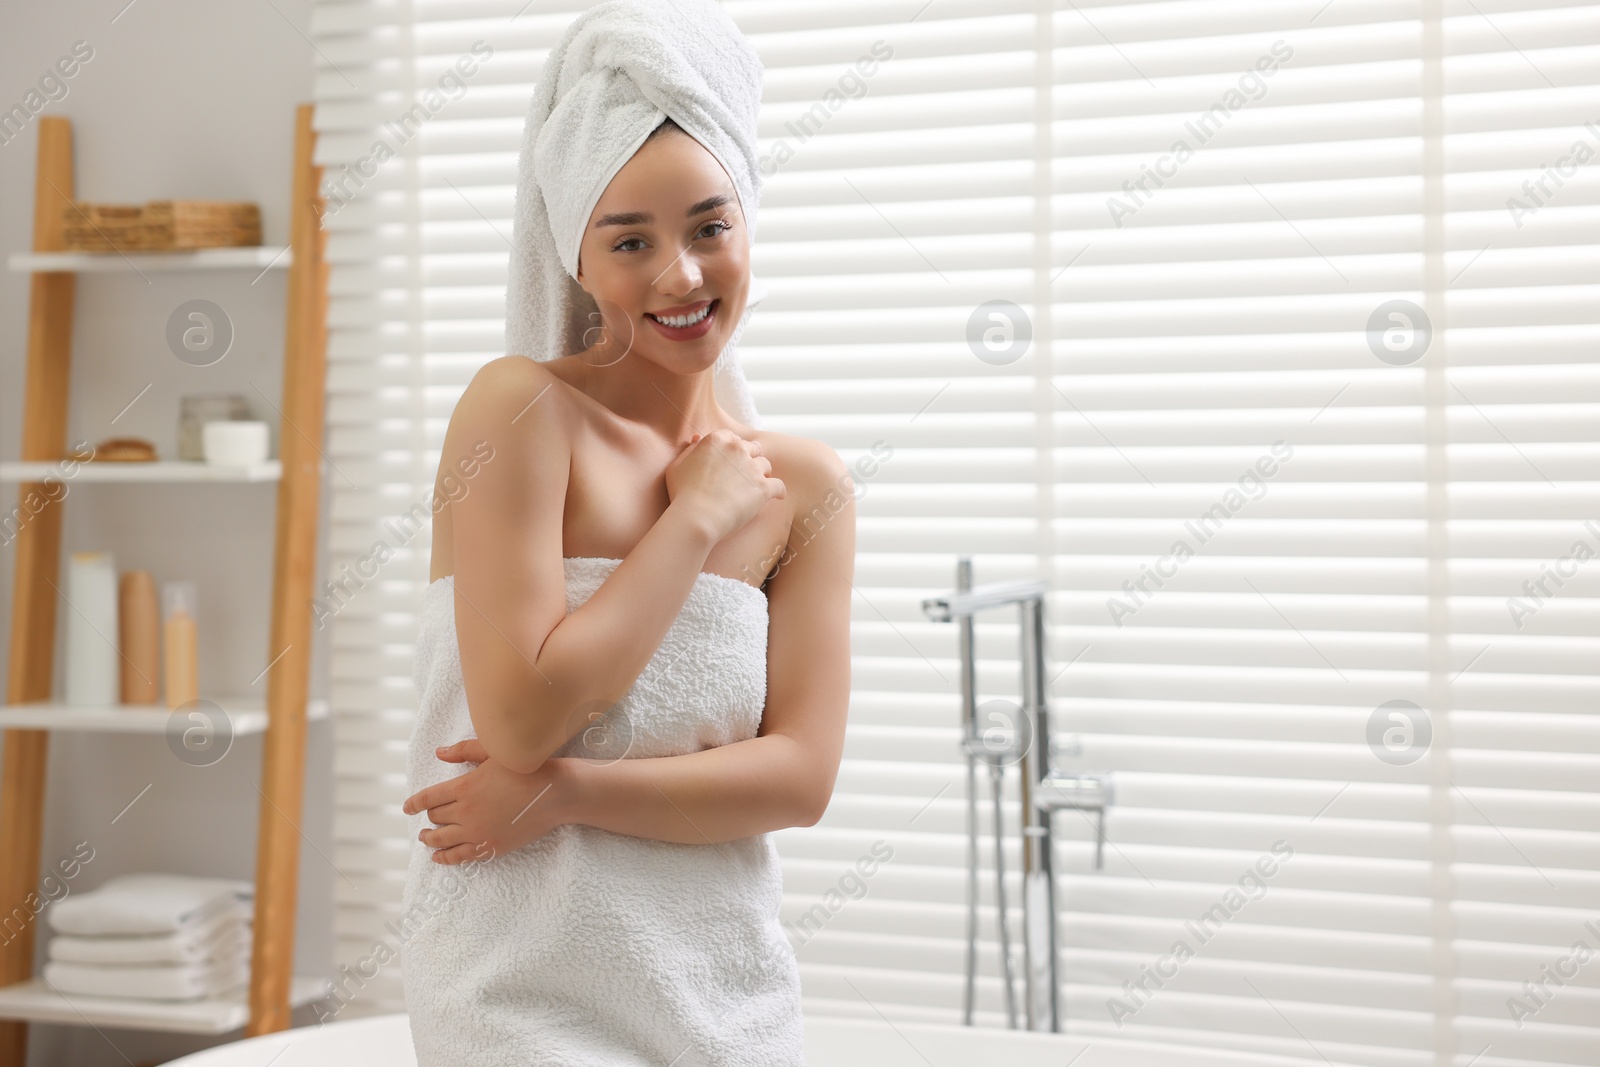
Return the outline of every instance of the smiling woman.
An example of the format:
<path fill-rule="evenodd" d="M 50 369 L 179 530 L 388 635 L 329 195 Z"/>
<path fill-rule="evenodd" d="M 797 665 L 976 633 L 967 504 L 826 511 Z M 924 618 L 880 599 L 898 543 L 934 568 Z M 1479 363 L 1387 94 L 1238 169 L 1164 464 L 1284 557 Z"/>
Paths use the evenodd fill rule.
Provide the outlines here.
<path fill-rule="evenodd" d="M 759 62 L 727 16 L 710 0 L 603 4 L 581 15 L 550 56 L 541 85 L 568 87 L 560 101 L 535 96 L 518 202 L 521 211 L 507 313 L 513 353 L 483 365 L 461 397 L 444 438 L 440 477 L 476 442 L 489 442 L 498 459 L 434 516 L 432 567 L 414 664 L 420 706 L 407 761 L 415 837 L 403 906 L 420 917 L 401 957 L 419 1063 L 601 1062 L 801 1065 L 803 1036 L 797 960 L 778 920 L 783 881 L 772 831 L 816 823 L 830 798 L 842 751 L 849 682 L 849 617 L 855 516 L 844 463 L 824 444 L 760 429 L 734 350 L 749 309 Z M 462 864 L 473 874 L 447 908 L 425 908 Z M 792 523 L 826 506 L 832 519 L 795 546 Z M 622 156 L 615 172 L 574 170 L 571 161 Z M 698 97 L 709 82 L 726 100 Z M 545 200 L 557 174 L 563 196 Z M 645 101 L 668 100 L 672 118 Z"/>
<path fill-rule="evenodd" d="M 714 361 L 722 348 L 712 343 L 726 339 L 725 322 L 737 322 L 745 307 L 750 285 L 748 241 L 736 191 L 718 159 L 669 117 L 656 126 L 632 159 L 609 184 L 596 205 L 597 216 L 585 233 L 580 249 L 577 279 L 599 308 L 604 326 L 591 334 L 595 342 L 584 362 L 605 367 L 618 362 L 640 341 L 640 329 L 680 345 L 659 345 L 660 355 L 683 366 L 686 360 Z M 691 350 L 679 351 L 681 343 L 709 339 Z M 668 292 L 696 297 L 669 302 Z M 686 208 L 680 205 L 685 192 L 694 199 Z"/>

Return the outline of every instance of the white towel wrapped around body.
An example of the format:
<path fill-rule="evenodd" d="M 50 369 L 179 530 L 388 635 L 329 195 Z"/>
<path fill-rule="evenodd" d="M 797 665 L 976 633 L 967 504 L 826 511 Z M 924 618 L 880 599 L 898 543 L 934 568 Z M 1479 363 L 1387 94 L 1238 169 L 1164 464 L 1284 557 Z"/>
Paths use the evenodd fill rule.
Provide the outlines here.
<path fill-rule="evenodd" d="M 507 290 L 506 351 L 542 361 L 587 349 L 586 333 L 598 322 L 596 302 L 576 282 L 579 245 L 593 209 L 610 181 L 664 118 L 669 117 L 720 161 L 738 195 L 748 241 L 754 242 L 761 179 L 757 133 L 763 70 L 760 58 L 728 14 L 713 0 L 609 0 L 580 12 L 548 55 L 537 81 L 523 133 Z M 756 429 L 762 425 L 737 356 L 737 342 L 765 288 L 752 276 L 745 309 L 713 367 L 717 400 L 732 417 Z"/>
<path fill-rule="evenodd" d="M 199 877 L 162 873 L 138 873 L 115 876 L 93 890 L 70 895 L 56 902 L 49 911 L 50 926 L 56 933 L 80 936 L 170 934 L 192 930 L 220 914 L 253 904 L 254 886 L 248 881 Z"/>
<path fill-rule="evenodd" d="M 571 823 L 503 856 L 461 865 L 436 864 L 415 833 L 431 823 L 424 810 L 409 818 L 412 853 L 396 931 L 418 1067 L 751 1067 L 804 1067 L 804 1040 L 798 962 L 780 921 L 783 870 L 770 832 L 710 845 L 664 842 Z M 765 705 L 768 620 L 765 594 L 745 581 L 702 572 L 653 656 L 620 702 L 606 712 L 602 728 L 580 732 L 553 755 L 605 759 L 670 757 L 756 737 Z M 408 793 L 468 772 L 475 765 L 442 762 L 434 747 L 473 737 L 454 626 L 452 575 L 433 582 L 426 592 L 414 669 L 421 702 L 408 752 Z M 568 613 L 590 598 L 621 560 L 571 556 L 564 560 Z"/>

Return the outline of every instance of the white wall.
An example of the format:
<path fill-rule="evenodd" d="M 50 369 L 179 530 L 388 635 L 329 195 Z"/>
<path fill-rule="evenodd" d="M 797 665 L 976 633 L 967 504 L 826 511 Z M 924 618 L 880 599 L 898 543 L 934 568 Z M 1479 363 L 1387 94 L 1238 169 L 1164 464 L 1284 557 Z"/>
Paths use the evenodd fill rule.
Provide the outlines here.
<path fill-rule="evenodd" d="M 97 0 L 93 3 L 7 3 L 0 7 L 0 107 L 9 108 L 77 41 L 87 41 L 94 55 L 67 84 L 67 95 L 43 111 L 74 121 L 78 195 L 84 199 L 130 203 L 165 197 L 253 200 L 262 206 L 266 244 L 286 243 L 294 106 L 310 99 L 313 75 L 306 0 L 221 5 L 188 0 Z M 151 438 L 164 455 L 175 455 L 179 397 L 194 392 L 239 392 L 272 427 L 276 455 L 285 287 L 282 270 L 251 283 L 253 275 L 88 275 L 79 279 L 69 439 L 131 434 Z M 261 738 L 240 739 L 224 759 L 209 768 L 188 767 L 169 752 L 163 739 L 60 735 L 52 738 L 42 862 L 49 866 L 87 840 L 96 855 L 70 885 L 88 890 L 116 873 L 145 869 L 253 879 Z M 75 485 L 67 495 L 63 552 L 109 548 L 120 569 L 149 568 L 158 580 L 193 579 L 200 590 L 201 693 L 245 693 L 267 662 L 274 486 L 133 489 Z M 331 966 L 332 849 L 332 728 L 323 722 L 311 728 L 301 867 L 297 970 L 324 975 Z M 216 1040 L 68 1026 L 34 1026 L 29 1067 L 69 1063 L 82 1067 L 163 1061 Z M 0 271 L 0 460 L 20 457 L 28 277 Z M 189 367 L 169 353 L 163 335 L 171 310 L 194 297 L 212 300 L 227 311 L 236 329 L 232 351 L 214 367 Z M 0 254 L 30 247 L 37 121 L 0 149 Z M 0 670 L 8 670 L 14 544 L 0 549 Z M 56 692 L 60 692 L 66 605 L 59 606 Z M 325 654 L 318 644 L 312 691 L 324 694 Z M 0 488 L 5 511 L 17 501 L 13 486 Z M 35 932 L 41 964 L 49 933 Z M 295 1023 L 315 1021 L 303 1008 Z"/>

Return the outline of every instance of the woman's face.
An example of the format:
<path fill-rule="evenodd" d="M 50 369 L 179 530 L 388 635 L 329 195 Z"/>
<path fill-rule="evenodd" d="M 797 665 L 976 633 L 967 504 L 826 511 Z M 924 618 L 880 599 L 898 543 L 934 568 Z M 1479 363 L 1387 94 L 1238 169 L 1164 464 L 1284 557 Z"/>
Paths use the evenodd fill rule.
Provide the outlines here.
<path fill-rule="evenodd" d="M 694 138 L 670 128 L 649 139 L 617 173 L 601 195 L 580 243 L 578 282 L 597 302 L 603 320 L 589 328 L 584 339 L 594 365 L 609 365 L 632 353 L 679 373 L 694 373 L 712 365 L 727 343 L 744 309 L 749 287 L 749 247 L 736 190 L 717 159 Z"/>

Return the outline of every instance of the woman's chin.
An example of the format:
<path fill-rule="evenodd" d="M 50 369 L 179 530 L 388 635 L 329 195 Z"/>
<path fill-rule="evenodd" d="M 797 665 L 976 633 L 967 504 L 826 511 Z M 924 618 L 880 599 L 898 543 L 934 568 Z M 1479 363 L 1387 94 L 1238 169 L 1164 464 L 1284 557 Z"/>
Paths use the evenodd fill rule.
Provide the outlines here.
<path fill-rule="evenodd" d="M 650 360 L 665 369 L 680 375 L 694 375 L 714 367 L 722 347 L 710 336 L 704 346 L 697 346 L 691 351 L 686 351 L 683 346 L 673 346 L 665 352 L 656 346 L 649 354 Z"/>

